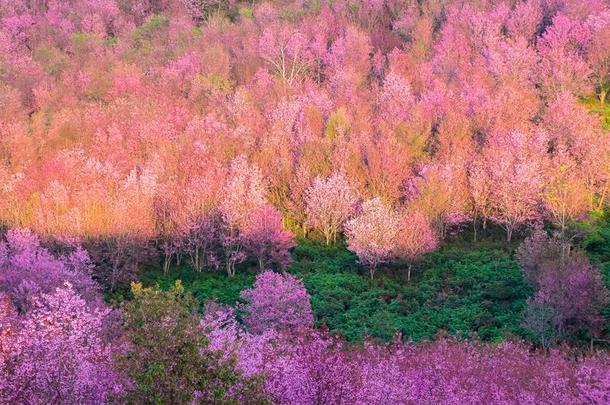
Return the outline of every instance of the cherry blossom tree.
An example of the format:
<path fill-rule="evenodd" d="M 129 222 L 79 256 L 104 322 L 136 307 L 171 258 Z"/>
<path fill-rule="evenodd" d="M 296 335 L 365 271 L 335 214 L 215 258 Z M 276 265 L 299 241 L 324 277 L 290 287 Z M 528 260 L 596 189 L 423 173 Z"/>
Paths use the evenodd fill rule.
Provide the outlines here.
<path fill-rule="evenodd" d="M 225 225 L 225 229 L 221 238 L 221 242 L 225 252 L 225 260 L 227 272 L 232 277 L 235 273 L 235 266 L 246 258 L 243 232 L 250 224 L 252 215 L 263 208 L 267 204 L 264 194 L 265 188 L 260 170 L 249 165 L 243 157 L 238 157 L 231 164 L 230 178 L 223 191 L 223 198 L 220 204 L 220 212 Z"/>
<path fill-rule="evenodd" d="M 413 263 L 420 259 L 422 255 L 436 249 L 438 245 L 438 237 L 429 219 L 424 215 L 415 211 L 410 212 L 406 211 L 402 218 L 396 251 L 398 257 L 408 262 L 407 278 L 410 280 Z"/>
<path fill-rule="evenodd" d="M 211 213 L 207 215 L 203 215 L 199 218 L 188 222 L 181 231 L 181 250 L 188 256 L 191 267 L 198 272 L 202 272 L 205 266 L 218 267 L 218 258 L 215 250 L 218 246 L 220 242 L 222 226 L 220 219 L 216 213 Z"/>
<path fill-rule="evenodd" d="M 104 402 L 120 392 L 122 385 L 120 377 L 114 369 L 113 359 L 114 349 L 104 335 L 104 326 L 111 310 L 98 307 L 93 309 L 74 291 L 71 284 L 66 282 L 64 286 L 56 288 L 53 293 L 44 293 L 34 298 L 32 307 L 24 317 L 18 330 L 12 338 L 14 342 L 5 361 L 0 364 L 0 398 L 3 402 L 52 403 L 97 403 Z"/>
<path fill-rule="evenodd" d="M 302 281 L 287 273 L 281 274 L 271 271 L 267 271 L 258 275 L 253 288 L 249 290 L 242 291 L 241 296 L 246 302 L 243 308 L 245 314 L 243 318 L 247 329 L 254 333 L 260 334 L 269 329 L 282 330 L 297 330 L 301 328 L 307 328 L 313 326 L 313 313 L 311 307 L 309 294 L 305 288 Z"/>
<path fill-rule="evenodd" d="M 582 22 L 563 14 L 558 14 L 553 19 L 552 25 L 548 27 L 538 42 L 537 47 L 541 57 L 540 67 L 543 86 L 547 95 L 551 98 L 564 90 L 580 96 L 587 94 L 590 90 L 591 84 L 590 80 L 591 70 L 586 60 L 586 52 L 589 46 L 591 33 Z"/>
<path fill-rule="evenodd" d="M 487 221 L 490 217 L 491 213 L 491 205 L 492 185 L 490 181 L 490 175 L 484 161 L 479 157 L 473 159 L 468 169 L 468 181 L 470 196 L 472 201 L 473 213 L 473 224 L 474 240 L 477 241 L 477 221 L 481 219 L 483 231 L 487 228 Z"/>
<path fill-rule="evenodd" d="M 610 40 L 610 12 L 607 11 L 598 15 L 591 15 L 587 20 L 587 25 L 592 34 L 592 40 L 587 54 L 589 63 L 591 65 L 593 76 L 596 79 L 598 96 L 600 103 L 605 103 L 608 92 L 610 89 L 610 52 L 606 45 Z"/>
<path fill-rule="evenodd" d="M 347 222 L 345 226 L 345 232 L 347 239 L 348 249 L 356 253 L 361 263 L 369 267 L 370 278 L 373 279 L 376 270 L 379 264 L 383 263 L 391 259 L 395 252 L 402 224 L 399 216 L 379 199 L 375 198 L 364 202 L 361 209 L 361 213 Z"/>
<path fill-rule="evenodd" d="M 543 193 L 543 202 L 546 210 L 550 213 L 553 223 L 557 225 L 562 236 L 564 234 L 569 224 L 584 217 L 589 209 L 589 201 L 586 180 L 582 178 L 574 161 L 567 157 L 565 152 L 558 150 L 551 161 L 548 182 Z"/>
<path fill-rule="evenodd" d="M 259 41 L 259 51 L 263 59 L 269 63 L 273 70 L 287 86 L 291 86 L 298 80 L 302 80 L 305 73 L 312 67 L 314 60 L 314 56 L 309 48 L 308 38 L 300 31 L 280 26 L 271 26 L 264 30 Z"/>
<path fill-rule="evenodd" d="M 316 178 L 306 194 L 306 203 L 307 223 L 314 228 L 320 231 L 323 235 L 327 245 L 336 241 L 337 235 L 345 221 L 349 218 L 353 211 L 355 203 L 357 202 L 357 197 L 355 192 L 343 174 L 336 173 L 325 179 Z"/>
<path fill-rule="evenodd" d="M 492 211 L 491 219 L 505 228 L 507 235 L 507 241 L 510 242 L 514 231 L 522 224 L 540 219 L 541 215 L 539 203 L 539 196 L 544 184 L 543 174 L 547 167 L 547 158 L 546 154 L 547 138 L 545 133 L 538 131 L 528 134 L 515 131 L 496 134 L 489 140 L 486 152 L 486 164 L 490 170 L 492 189 Z"/>
<path fill-rule="evenodd" d="M 275 402 L 283 404 L 298 402 L 314 403 L 318 401 L 333 403 L 344 401 L 349 403 L 420 402 L 449 403 L 484 402 L 490 398 L 508 402 L 518 401 L 525 396 L 536 402 L 582 402 L 605 403 L 608 398 L 608 365 L 604 356 L 591 356 L 575 360 L 558 350 L 545 353 L 516 342 L 506 342 L 490 346 L 442 339 L 425 345 L 396 342 L 389 344 L 366 343 L 363 348 L 356 348 L 318 331 L 301 330 L 298 334 L 278 334 L 273 331 L 258 335 L 239 330 L 228 311 L 216 311 L 206 316 L 205 329 L 212 346 L 223 350 L 226 356 L 231 356 L 237 347 L 237 365 L 248 375 L 262 374 L 266 376 L 263 386 L 264 393 Z"/>
<path fill-rule="evenodd" d="M 11 229 L 6 236 L 6 241 L 0 242 L 0 289 L 7 291 L 14 303 L 19 309 L 24 310 L 30 306 L 34 298 L 41 293 L 51 293 L 66 282 L 70 283 L 73 289 L 85 299 L 92 302 L 98 300 L 99 287 L 92 279 L 93 264 L 87 252 L 80 246 L 70 247 L 70 254 L 55 256 L 42 246 L 38 237 L 28 229 Z"/>
<path fill-rule="evenodd" d="M 291 261 L 290 249 L 295 246 L 292 234 L 288 231 L 282 229 L 282 218 L 280 213 L 272 206 L 268 204 L 256 211 L 252 213 L 249 224 L 243 231 L 242 236 L 244 240 L 246 250 L 253 256 L 257 258 L 259 266 L 261 272 L 273 264 L 283 270 Z"/>

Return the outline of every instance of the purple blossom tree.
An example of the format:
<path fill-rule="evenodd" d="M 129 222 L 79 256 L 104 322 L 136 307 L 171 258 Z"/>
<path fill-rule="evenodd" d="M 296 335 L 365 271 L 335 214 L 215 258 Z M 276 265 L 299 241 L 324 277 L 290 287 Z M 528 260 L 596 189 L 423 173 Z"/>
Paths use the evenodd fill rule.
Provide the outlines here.
<path fill-rule="evenodd" d="M 311 307 L 309 294 L 305 288 L 302 281 L 287 273 L 281 274 L 271 271 L 267 271 L 257 276 L 253 289 L 242 291 L 241 296 L 247 303 L 243 306 L 244 315 L 243 319 L 247 329 L 253 333 L 260 334 L 269 329 L 273 329 L 281 331 L 293 331 L 302 328 L 307 328 L 313 326 L 313 313 Z"/>
<path fill-rule="evenodd" d="M 90 307 L 85 300 L 79 297 L 70 283 L 66 283 L 51 293 L 43 293 L 33 298 L 31 309 L 20 320 L 17 331 L 11 336 L 12 344 L 5 358 L 0 364 L 0 403 L 102 403 L 121 390 L 121 381 L 113 367 L 113 348 L 104 337 L 105 323 L 109 316 L 110 310 L 99 307 Z"/>
<path fill-rule="evenodd" d="M 74 247 L 70 253 L 57 257 L 53 255 L 45 248 L 41 246 L 38 236 L 26 229 L 12 229 L 7 232 L 5 241 L 0 242 L 0 288 L 7 291 L 17 307 L 23 310 L 27 308 L 34 297 L 41 293 L 51 293 L 66 282 L 70 283 L 78 294 L 88 301 L 99 300 L 99 287 L 91 278 L 93 267 L 90 257 L 84 249 L 79 246 Z"/>

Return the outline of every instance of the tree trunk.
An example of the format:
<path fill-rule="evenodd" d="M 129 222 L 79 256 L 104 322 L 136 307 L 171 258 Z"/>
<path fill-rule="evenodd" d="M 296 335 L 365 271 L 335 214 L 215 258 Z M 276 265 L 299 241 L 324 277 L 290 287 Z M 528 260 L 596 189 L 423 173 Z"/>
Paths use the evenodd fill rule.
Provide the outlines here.
<path fill-rule="evenodd" d="M 407 281 L 409 281 L 411 280 L 411 275 L 412 265 L 410 262 L 408 265 L 408 269 L 407 276 L 408 274 Z"/>
<path fill-rule="evenodd" d="M 171 262 L 171 254 L 167 255 L 165 255 L 164 259 L 163 268 L 164 274 L 168 274 Z"/>
<path fill-rule="evenodd" d="M 325 234 L 325 238 L 326 246 L 330 246 L 330 243 L 332 236 L 330 231 L 325 231 L 324 236 Z"/>
<path fill-rule="evenodd" d="M 477 216 L 476 211 L 473 218 L 473 242 L 477 242 Z"/>
<path fill-rule="evenodd" d="M 232 275 L 231 268 L 231 264 L 229 260 L 226 263 L 227 276 L 228 275 L 230 278 Z"/>
<path fill-rule="evenodd" d="M 374 279 L 374 275 L 376 268 L 376 266 L 370 266 L 369 269 L 370 280 L 372 281 Z"/>

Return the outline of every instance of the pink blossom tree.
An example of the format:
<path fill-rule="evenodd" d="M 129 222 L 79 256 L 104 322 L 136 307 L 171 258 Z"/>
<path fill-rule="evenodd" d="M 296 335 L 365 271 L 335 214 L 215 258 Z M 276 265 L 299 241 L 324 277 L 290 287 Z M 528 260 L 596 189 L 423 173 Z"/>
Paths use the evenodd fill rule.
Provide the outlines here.
<path fill-rule="evenodd" d="M 407 280 L 410 280 L 413 263 L 420 259 L 423 254 L 433 251 L 438 247 L 438 237 L 430 220 L 424 214 L 414 211 L 407 211 L 402 218 L 402 223 L 398 237 L 398 242 L 396 248 L 396 256 L 408 262 Z"/>
<path fill-rule="evenodd" d="M 195 271 L 200 272 L 207 266 L 216 267 L 219 265 L 215 249 L 219 245 L 221 236 L 221 222 L 216 213 L 208 213 L 210 214 L 200 216 L 199 218 L 191 220 L 183 226 L 180 243 L 182 250 L 186 255 L 191 266 Z"/>
<path fill-rule="evenodd" d="M 562 236 L 563 236 L 569 224 L 577 220 L 584 218 L 590 207 L 586 180 L 579 171 L 575 161 L 568 157 L 566 153 L 561 150 L 561 146 L 556 150 L 550 162 L 547 182 L 542 195 L 543 203 L 553 222 L 559 229 Z"/>
<path fill-rule="evenodd" d="M 267 204 L 260 209 L 252 213 L 249 224 L 245 228 L 242 233 L 246 250 L 248 252 L 258 260 L 259 268 L 261 272 L 271 264 L 283 269 L 291 262 L 290 249 L 295 246 L 292 233 L 286 230 L 282 229 L 282 218 L 280 213 L 271 205 Z"/>
<path fill-rule="evenodd" d="M 272 271 L 267 271 L 258 275 L 253 289 L 242 291 L 241 296 L 246 302 L 243 308 L 245 314 L 243 319 L 248 331 L 259 334 L 269 329 L 294 331 L 303 328 L 307 328 L 313 326 L 313 313 L 311 307 L 309 294 L 305 288 L 302 281 L 287 273 L 279 274 Z"/>
<path fill-rule="evenodd" d="M 308 37 L 300 31 L 280 26 L 270 26 L 262 34 L 259 41 L 259 52 L 262 57 L 285 84 L 290 87 L 299 80 L 302 80 L 306 72 L 313 67 L 315 61 L 314 55 L 310 49 Z"/>
<path fill-rule="evenodd" d="M 104 326 L 110 311 L 99 307 L 91 308 L 73 289 L 71 283 L 66 283 L 63 287 L 59 287 L 51 294 L 44 293 L 34 298 L 32 307 L 24 317 L 18 331 L 12 338 L 14 342 L 6 360 L 0 363 L 0 401 L 8 403 L 101 403 L 109 400 L 111 395 L 118 393 L 121 388 L 121 381 L 113 367 L 113 348 L 104 336 Z"/>
<path fill-rule="evenodd" d="M 221 243 L 224 249 L 227 272 L 232 277 L 235 273 L 235 266 L 246 258 L 244 240 L 242 233 L 250 224 L 253 213 L 262 209 L 267 203 L 264 194 L 266 190 L 260 170 L 254 166 L 250 166 L 243 156 L 237 158 L 232 162 L 229 179 L 222 192 L 223 197 L 220 203 L 220 212 L 225 225 L 224 231 L 221 237 Z"/>
<path fill-rule="evenodd" d="M 355 203 L 357 202 L 357 195 L 343 174 L 336 173 L 325 179 L 316 178 L 306 193 L 306 203 L 307 223 L 314 228 L 321 232 L 327 245 L 336 241 L 337 235 L 345 221 L 349 218 L 353 211 Z"/>
<path fill-rule="evenodd" d="M 540 196 L 544 183 L 543 175 L 547 168 L 547 138 L 545 133 L 538 131 L 528 134 L 516 131 L 497 133 L 488 141 L 488 146 L 485 152 L 486 164 L 489 170 L 492 187 L 491 199 L 492 211 L 491 219 L 505 228 L 507 235 L 507 241 L 510 242 L 514 231 L 521 225 L 541 218 L 540 201 Z"/>
<path fill-rule="evenodd" d="M 591 70 L 586 60 L 586 53 L 592 35 L 584 23 L 578 20 L 562 14 L 558 14 L 553 19 L 553 23 L 547 29 L 538 42 L 537 47 L 541 58 L 540 69 L 543 88 L 548 97 L 553 97 L 563 91 L 567 91 L 579 96 L 585 96 L 591 89 Z"/>
<path fill-rule="evenodd" d="M 376 198 L 364 202 L 362 206 L 361 213 L 347 222 L 345 226 L 345 232 L 347 239 L 348 249 L 356 253 L 361 263 L 368 266 L 370 277 L 372 280 L 379 264 L 383 263 L 391 259 L 395 252 L 400 232 L 401 220 L 395 211 L 384 203 L 380 199 Z"/>
<path fill-rule="evenodd" d="M 206 335 L 211 339 L 211 346 L 221 349 L 227 357 L 237 352 L 237 365 L 247 375 L 265 374 L 264 392 L 273 402 L 281 404 L 300 403 L 419 403 L 486 403 L 491 397 L 495 401 L 513 403 L 526 399 L 539 403 L 584 402 L 605 403 L 610 399 L 608 392 L 610 371 L 604 354 L 575 360 L 558 350 L 545 353 L 516 342 L 505 342 L 490 346 L 442 339 L 426 345 L 415 345 L 396 341 L 391 344 L 366 343 L 360 347 L 353 346 L 315 330 L 294 334 L 266 333 L 258 336 L 239 330 L 224 311 L 206 322 Z"/>
<path fill-rule="evenodd" d="M 468 187 L 472 203 L 473 219 L 473 226 L 474 240 L 477 241 L 477 222 L 481 220 L 483 230 L 487 229 L 487 221 L 490 217 L 491 213 L 491 199 L 492 185 L 490 179 L 490 175 L 484 161 L 477 157 L 472 160 L 468 170 Z"/>
<path fill-rule="evenodd" d="M 597 85 L 598 98 L 601 103 L 605 103 L 608 92 L 610 89 L 610 52 L 607 45 L 610 41 L 610 12 L 607 11 L 598 15 L 591 15 L 587 20 L 587 25 L 592 34 L 592 38 L 588 53 L 588 60 L 592 69 L 592 73 Z"/>

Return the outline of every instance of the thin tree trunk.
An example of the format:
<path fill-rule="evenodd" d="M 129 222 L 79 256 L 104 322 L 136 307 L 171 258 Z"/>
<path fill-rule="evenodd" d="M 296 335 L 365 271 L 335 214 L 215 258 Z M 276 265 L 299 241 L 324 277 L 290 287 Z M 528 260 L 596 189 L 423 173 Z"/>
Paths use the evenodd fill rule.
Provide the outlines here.
<path fill-rule="evenodd" d="M 171 254 L 167 255 L 165 255 L 164 260 L 163 268 L 164 272 L 164 274 L 168 274 L 171 262 Z"/>
<path fill-rule="evenodd" d="M 410 281 L 411 279 L 411 275 L 412 265 L 410 262 L 408 265 L 408 269 L 407 276 L 408 274 L 407 280 Z"/>
<path fill-rule="evenodd" d="M 477 242 L 477 217 L 476 210 L 473 219 L 473 241 L 476 242 Z"/>

